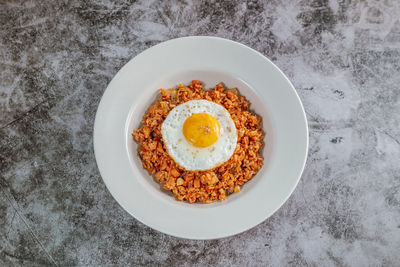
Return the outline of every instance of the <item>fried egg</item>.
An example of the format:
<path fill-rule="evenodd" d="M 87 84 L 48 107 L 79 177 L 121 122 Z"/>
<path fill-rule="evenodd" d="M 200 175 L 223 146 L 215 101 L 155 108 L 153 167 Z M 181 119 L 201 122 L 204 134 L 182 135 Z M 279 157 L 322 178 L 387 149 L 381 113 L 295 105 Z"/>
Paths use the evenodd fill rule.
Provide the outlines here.
<path fill-rule="evenodd" d="M 162 124 L 161 131 L 164 143 L 170 156 L 174 159 L 176 163 L 187 170 L 206 170 L 214 168 L 226 162 L 232 155 L 236 147 L 237 141 L 237 134 L 235 125 L 228 111 L 222 106 L 216 103 L 205 100 L 192 100 L 177 106 L 171 110 Z"/>

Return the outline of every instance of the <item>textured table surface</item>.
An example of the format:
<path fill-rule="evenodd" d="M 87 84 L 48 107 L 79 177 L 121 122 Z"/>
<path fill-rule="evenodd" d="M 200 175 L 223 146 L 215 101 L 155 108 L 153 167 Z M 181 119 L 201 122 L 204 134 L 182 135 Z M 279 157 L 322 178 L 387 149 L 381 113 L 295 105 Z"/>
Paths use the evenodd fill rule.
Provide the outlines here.
<path fill-rule="evenodd" d="M 376 1 L 212 1 L 81 1 L 16 1 L 0 0 L 0 266 L 37 265 L 79 266 L 130 265 L 191 265 L 280 266 L 284 265 L 319 266 L 400 266 L 400 2 L 396 0 Z M 278 212 L 255 228 L 233 237 L 208 241 L 185 240 L 168 236 L 151 229 L 129 216 L 115 201 L 105 187 L 98 172 L 93 153 L 92 134 L 96 108 L 109 81 L 127 61 L 145 49 L 165 40 L 188 35 L 205 35 L 218 36 L 238 41 L 259 51 L 276 63 L 291 79 L 304 104 L 310 127 L 310 147 L 307 165 L 301 180 L 294 193 Z"/>

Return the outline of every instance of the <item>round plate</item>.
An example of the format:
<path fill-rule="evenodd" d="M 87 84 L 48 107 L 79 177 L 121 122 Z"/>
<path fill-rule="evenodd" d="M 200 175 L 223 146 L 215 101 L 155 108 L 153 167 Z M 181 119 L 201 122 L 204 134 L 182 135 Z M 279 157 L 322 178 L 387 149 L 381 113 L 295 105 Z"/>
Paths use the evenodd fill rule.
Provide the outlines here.
<path fill-rule="evenodd" d="M 236 234 L 256 226 L 274 213 L 288 198 L 295 188 L 301 176 L 306 160 L 308 148 L 308 130 L 306 116 L 300 100 L 292 84 L 274 64 L 260 53 L 242 44 L 221 38 L 200 36 L 175 39 L 161 43 L 144 51 L 128 62 L 116 75 L 110 83 L 102 98 L 97 111 L 94 128 L 94 148 L 97 164 L 104 181 L 111 194 L 126 211 L 143 223 L 161 232 L 178 237 L 194 239 L 211 239 L 224 237 Z M 175 200 L 172 195 L 164 190 L 143 168 L 137 153 L 137 145 L 130 134 L 140 125 L 141 119 L 149 105 L 155 101 L 160 88 L 171 88 L 180 83 L 189 84 L 193 80 L 201 80 L 206 88 L 211 88 L 221 81 L 229 88 L 237 87 L 241 93 L 252 103 L 251 109 L 263 117 L 263 126 L 266 133 L 265 146 L 262 152 L 264 157 L 264 165 L 254 178 L 245 184 L 239 193 L 228 196 L 227 200 L 210 204 L 191 204 Z"/>

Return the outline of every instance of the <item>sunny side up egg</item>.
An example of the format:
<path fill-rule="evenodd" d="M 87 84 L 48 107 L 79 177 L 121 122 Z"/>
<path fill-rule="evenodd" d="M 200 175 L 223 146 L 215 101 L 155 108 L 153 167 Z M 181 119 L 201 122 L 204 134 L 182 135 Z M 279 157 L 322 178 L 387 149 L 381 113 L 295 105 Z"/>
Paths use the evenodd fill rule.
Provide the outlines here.
<path fill-rule="evenodd" d="M 233 155 L 237 142 L 237 134 L 235 125 L 228 111 L 222 106 L 216 103 L 205 100 L 192 100 L 177 106 L 171 110 L 162 124 L 161 130 L 165 145 L 169 154 L 175 161 L 179 165 L 187 170 L 195 171 L 196 170 L 206 170 L 214 168 L 226 162 Z"/>

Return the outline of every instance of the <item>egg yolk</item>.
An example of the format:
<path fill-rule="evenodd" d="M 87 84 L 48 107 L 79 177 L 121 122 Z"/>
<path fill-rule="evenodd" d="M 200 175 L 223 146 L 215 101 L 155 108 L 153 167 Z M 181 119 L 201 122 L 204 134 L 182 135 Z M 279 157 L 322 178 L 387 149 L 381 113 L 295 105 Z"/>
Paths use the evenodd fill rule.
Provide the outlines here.
<path fill-rule="evenodd" d="M 205 113 L 197 113 L 187 118 L 183 125 L 183 134 L 188 142 L 192 144 L 193 146 L 202 148 L 207 147 L 213 144 L 217 141 L 220 134 L 220 125 L 217 119 L 210 115 Z"/>

